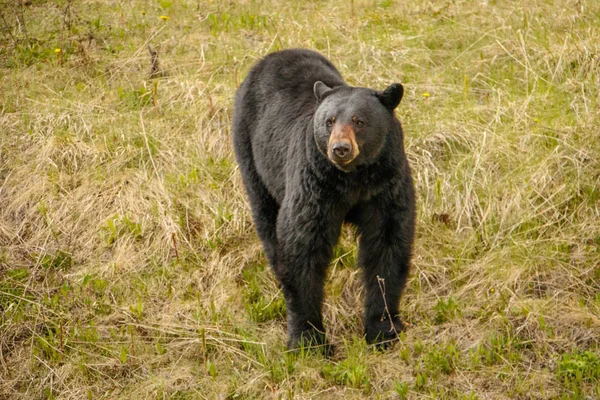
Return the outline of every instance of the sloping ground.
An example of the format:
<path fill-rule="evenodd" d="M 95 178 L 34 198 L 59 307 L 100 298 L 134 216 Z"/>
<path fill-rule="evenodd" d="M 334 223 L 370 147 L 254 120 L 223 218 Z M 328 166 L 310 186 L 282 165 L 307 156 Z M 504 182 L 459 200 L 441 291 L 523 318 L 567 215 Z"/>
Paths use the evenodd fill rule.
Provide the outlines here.
<path fill-rule="evenodd" d="M 55 1 L 2 1 L 0 15 L 0 399 L 51 398 L 391 398 L 538 399 L 600 397 L 600 3 L 593 1 L 468 2 L 430 1 L 272 1 Z M 330 271 L 325 312 L 329 335 L 338 348 L 334 359 L 285 352 L 285 306 L 255 234 L 229 140 L 233 94 L 253 62 L 269 52 L 290 47 L 311 47 L 330 57 L 351 84 L 380 88 L 400 80 L 407 90 L 397 113 L 403 122 L 418 195 L 418 229 L 413 269 L 402 304 L 402 316 L 410 325 L 394 349 L 381 353 L 366 347 L 361 337 L 361 290 L 354 232 L 346 229 Z M 157 51 L 159 64 L 152 79 L 148 43 Z"/>

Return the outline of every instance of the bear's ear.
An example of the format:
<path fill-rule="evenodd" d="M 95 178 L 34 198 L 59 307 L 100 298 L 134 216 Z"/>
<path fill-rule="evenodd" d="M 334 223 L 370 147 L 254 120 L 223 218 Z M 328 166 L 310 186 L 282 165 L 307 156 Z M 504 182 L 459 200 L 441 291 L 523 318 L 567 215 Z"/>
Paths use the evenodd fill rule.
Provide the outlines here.
<path fill-rule="evenodd" d="M 314 93 L 318 101 L 321 101 L 325 93 L 326 93 L 332 89 L 326 85 L 322 82 L 320 81 L 316 81 L 313 88 Z"/>
<path fill-rule="evenodd" d="M 389 86 L 383 91 L 377 92 L 377 96 L 383 105 L 391 111 L 395 109 L 398 105 L 402 99 L 404 90 L 402 85 L 398 83 L 394 83 Z"/>

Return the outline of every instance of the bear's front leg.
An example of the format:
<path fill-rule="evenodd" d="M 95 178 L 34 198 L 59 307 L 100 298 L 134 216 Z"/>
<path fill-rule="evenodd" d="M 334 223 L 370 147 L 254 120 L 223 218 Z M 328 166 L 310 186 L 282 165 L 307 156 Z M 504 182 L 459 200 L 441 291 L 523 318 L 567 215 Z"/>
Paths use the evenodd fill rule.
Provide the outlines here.
<path fill-rule="evenodd" d="M 410 196 L 399 199 L 375 199 L 362 208 L 358 226 L 360 234 L 359 245 L 359 263 L 363 269 L 363 275 L 365 291 L 365 318 L 364 322 L 366 341 L 370 344 L 376 343 L 385 347 L 392 341 L 397 339 L 404 326 L 398 315 L 399 301 L 406 282 L 409 271 L 412 245 L 414 234 L 414 205 Z"/>
<path fill-rule="evenodd" d="M 341 221 L 333 221 L 332 216 L 326 214 L 327 207 L 313 198 L 289 198 L 283 202 L 277 222 L 278 260 L 275 272 L 282 286 L 287 308 L 289 341 L 287 346 L 292 349 L 304 346 L 322 346 L 325 353 L 329 355 L 332 350 L 326 339 L 322 316 L 323 287 L 327 268 L 332 256 L 332 250 L 339 236 Z"/>

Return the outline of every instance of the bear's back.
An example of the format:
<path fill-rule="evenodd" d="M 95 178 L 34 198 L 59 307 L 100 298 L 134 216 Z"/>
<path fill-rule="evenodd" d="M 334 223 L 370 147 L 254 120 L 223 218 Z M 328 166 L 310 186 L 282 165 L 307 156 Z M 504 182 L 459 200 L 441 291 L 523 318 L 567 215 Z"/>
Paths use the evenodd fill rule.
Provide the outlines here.
<path fill-rule="evenodd" d="M 275 122 L 274 116 L 284 114 L 288 119 L 314 112 L 317 104 L 313 89 L 314 83 L 319 80 L 331 87 L 345 85 L 343 78 L 332 63 L 317 52 L 305 49 L 288 49 L 270 54 L 256 64 L 250 71 L 239 90 L 236 100 L 236 107 L 239 103 L 242 107 L 254 109 L 257 119 L 262 119 L 266 122 Z M 264 119 L 263 113 L 271 114 Z"/>
<path fill-rule="evenodd" d="M 331 87 L 347 85 L 333 64 L 320 54 L 306 49 L 289 49 L 270 54 L 256 64 L 250 71 L 236 94 L 234 110 L 234 136 L 241 135 L 247 138 L 234 138 L 239 144 L 245 141 L 246 145 L 238 145 L 238 152 L 250 151 L 257 171 L 269 191 L 280 202 L 285 192 L 285 169 L 291 158 L 301 157 L 304 152 L 303 146 L 306 141 L 305 133 L 312 131 L 312 117 L 317 107 L 317 100 L 314 94 L 313 88 L 316 81 L 321 81 Z"/>
<path fill-rule="evenodd" d="M 319 53 L 305 49 L 289 49 L 273 53 L 267 56 L 255 66 L 255 72 L 259 74 L 261 91 L 266 95 L 281 92 L 290 95 L 294 98 L 303 97 L 309 97 L 314 105 L 313 87 L 315 82 L 320 80 L 331 87 L 345 85 L 343 78 L 333 64 Z"/>

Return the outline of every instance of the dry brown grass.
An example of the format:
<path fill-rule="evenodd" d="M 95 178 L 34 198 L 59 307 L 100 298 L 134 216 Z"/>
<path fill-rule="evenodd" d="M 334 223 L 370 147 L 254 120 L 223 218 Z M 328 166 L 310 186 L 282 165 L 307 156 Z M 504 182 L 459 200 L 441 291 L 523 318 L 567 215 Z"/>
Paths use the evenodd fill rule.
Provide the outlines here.
<path fill-rule="evenodd" d="M 421 1 L 272 2 L 164 1 L 156 2 L 31 1 L 1 3 L 0 31 L 0 398 L 481 398 L 595 398 L 600 396 L 599 349 L 600 325 L 600 6 L 594 1 L 471 2 Z M 361 290 L 353 231 L 346 229 L 328 279 L 325 315 L 330 335 L 338 349 L 334 360 L 286 353 L 281 296 L 256 237 L 228 138 L 234 90 L 253 62 L 269 52 L 288 47 L 314 47 L 330 57 L 351 84 L 378 87 L 400 80 L 408 90 L 399 109 L 418 193 L 418 230 L 412 274 L 402 304 L 402 316 L 410 325 L 395 348 L 380 354 L 361 341 Z M 158 49 L 163 75 L 150 81 L 149 43 Z"/>

